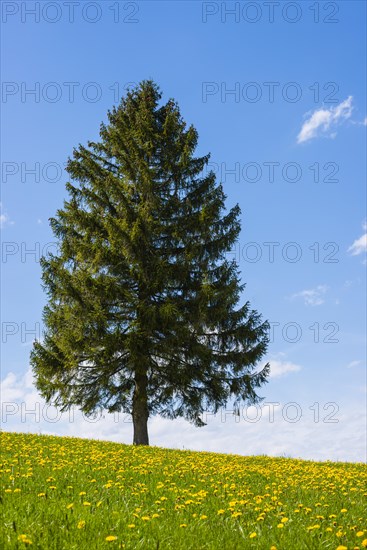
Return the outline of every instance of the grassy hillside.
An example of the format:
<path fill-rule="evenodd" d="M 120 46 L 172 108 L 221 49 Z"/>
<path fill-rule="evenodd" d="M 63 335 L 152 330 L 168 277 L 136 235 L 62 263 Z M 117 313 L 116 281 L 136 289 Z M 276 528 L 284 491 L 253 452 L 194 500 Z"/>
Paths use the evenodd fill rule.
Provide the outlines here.
<path fill-rule="evenodd" d="M 341 550 L 367 548 L 367 473 L 365 464 L 321 463 L 282 458 L 248 457 L 131 446 L 102 441 L 13 433 L 0 433 L 1 455 L 0 473 L 2 484 L 1 500 L 3 521 L 2 544 L 4 548 L 71 549 L 77 550 L 115 548 L 155 550 L 178 549 L 219 549 L 223 550 L 252 549 L 300 550 L 321 549 Z"/>

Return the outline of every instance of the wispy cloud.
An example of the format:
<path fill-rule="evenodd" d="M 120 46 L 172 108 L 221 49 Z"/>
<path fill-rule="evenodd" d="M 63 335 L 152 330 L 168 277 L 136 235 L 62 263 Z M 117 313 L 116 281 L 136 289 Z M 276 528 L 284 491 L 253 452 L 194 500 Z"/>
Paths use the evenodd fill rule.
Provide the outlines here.
<path fill-rule="evenodd" d="M 362 365 L 362 361 L 360 360 L 354 360 L 350 362 L 347 366 L 347 368 L 352 368 L 360 365 L 361 363 Z"/>
<path fill-rule="evenodd" d="M 362 120 L 351 120 L 351 123 L 358 126 L 367 126 L 367 117 L 366 117 Z"/>
<path fill-rule="evenodd" d="M 336 133 L 331 131 L 339 124 L 343 121 L 350 118 L 353 110 L 352 102 L 354 97 L 350 96 L 337 106 L 326 109 L 322 108 L 314 111 L 308 119 L 304 123 L 297 137 L 297 143 L 302 143 L 317 137 L 322 134 L 327 135 L 330 137 L 335 137 Z"/>
<path fill-rule="evenodd" d="M 325 301 L 324 296 L 328 289 L 327 285 L 319 285 L 312 289 L 307 289 L 294 294 L 291 297 L 291 299 L 299 298 L 303 298 L 305 305 L 316 306 L 323 304 Z"/>
<path fill-rule="evenodd" d="M 362 226 L 364 233 L 359 238 L 354 241 L 352 245 L 348 248 L 348 252 L 350 252 L 353 256 L 365 253 L 367 252 L 367 222 L 364 222 Z"/>

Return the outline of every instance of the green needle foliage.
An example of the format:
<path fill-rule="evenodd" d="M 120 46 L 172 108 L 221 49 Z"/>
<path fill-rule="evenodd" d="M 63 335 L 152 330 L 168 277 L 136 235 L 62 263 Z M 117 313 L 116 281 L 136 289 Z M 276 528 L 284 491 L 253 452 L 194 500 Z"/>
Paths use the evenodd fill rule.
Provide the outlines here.
<path fill-rule="evenodd" d="M 149 444 L 147 424 L 149 415 L 158 414 L 170 418 L 183 417 L 199 426 L 204 424 L 201 417 L 204 410 L 215 412 L 232 398 L 236 407 L 242 402 L 255 403 L 259 401 L 256 391 L 266 380 L 269 373 L 269 364 L 258 372 L 255 367 L 266 351 L 268 340 L 268 325 L 248 303 L 237 307 L 243 287 L 235 261 L 225 258 L 240 233 L 239 205 L 224 214 L 226 197 L 213 172 L 202 175 L 210 156 L 194 157 L 199 135 L 193 126 L 186 126 L 176 102 L 172 100 L 160 106 L 161 92 L 153 81 L 144 81 L 124 97 L 119 106 L 108 113 L 109 125 L 101 125 L 99 142 L 89 142 L 87 147 L 79 145 L 66 167 L 73 183 L 67 183 L 69 198 L 50 222 L 54 233 L 60 244 L 59 252 L 42 259 L 43 280 L 49 299 L 44 311 L 45 332 L 43 341 L 35 342 L 31 357 L 38 390 L 47 400 L 63 410 L 75 405 L 88 415 L 98 410 L 123 411 L 132 414 L 135 444 Z"/>

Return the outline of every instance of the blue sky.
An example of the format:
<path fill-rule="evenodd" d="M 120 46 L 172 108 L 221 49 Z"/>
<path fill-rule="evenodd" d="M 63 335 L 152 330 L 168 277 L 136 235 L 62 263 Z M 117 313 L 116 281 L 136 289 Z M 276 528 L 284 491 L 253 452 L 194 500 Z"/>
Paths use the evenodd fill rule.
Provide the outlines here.
<path fill-rule="evenodd" d="M 29 370 L 29 357 L 34 327 L 39 334 L 46 299 L 40 284 L 39 255 L 55 245 L 48 221 L 66 197 L 64 163 L 76 145 L 98 137 L 99 126 L 129 84 L 151 77 L 161 86 L 165 100 L 172 96 L 179 102 L 184 119 L 199 130 L 198 154 L 212 153 L 210 168 L 215 169 L 226 193 L 228 208 L 238 201 L 242 211 L 242 232 L 235 251 L 246 287 L 242 300 L 246 299 L 271 322 L 273 330 L 267 358 L 272 365 L 272 376 L 262 391 L 265 405 L 257 424 L 244 415 L 236 423 L 232 415 L 208 419 L 208 427 L 197 429 L 184 422 L 151 421 L 152 444 L 229 452 L 279 454 L 319 459 L 364 460 L 366 447 L 365 269 L 366 265 L 366 129 L 365 32 L 366 4 L 362 2 L 251 2 L 115 2 L 108 0 L 101 2 L 2 2 L 2 108 L 3 118 L 1 219 L 2 231 L 2 335 L 3 429 L 92 436 L 131 442 L 131 424 L 102 419 L 92 425 L 80 417 L 72 423 L 64 419 L 56 422 L 23 414 L 24 408 L 43 405 L 33 386 Z M 270 422 L 266 407 L 274 407 L 275 420 Z"/>

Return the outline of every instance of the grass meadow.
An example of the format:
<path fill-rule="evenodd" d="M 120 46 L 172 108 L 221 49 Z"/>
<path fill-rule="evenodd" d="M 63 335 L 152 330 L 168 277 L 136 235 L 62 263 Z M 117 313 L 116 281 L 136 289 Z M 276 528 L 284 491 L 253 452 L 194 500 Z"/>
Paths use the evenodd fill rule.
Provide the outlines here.
<path fill-rule="evenodd" d="M 314 549 L 343 550 L 367 548 L 367 470 L 365 464 L 303 461 L 289 458 L 274 458 L 263 456 L 242 456 L 135 446 L 94 440 L 2 432 L 0 461 L 2 524 L 1 545 L 6 549 L 36 548 L 46 550 L 138 549 L 151 550 L 211 549 L 310 550 Z"/>

